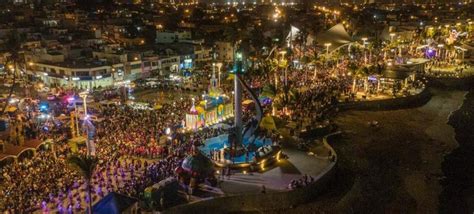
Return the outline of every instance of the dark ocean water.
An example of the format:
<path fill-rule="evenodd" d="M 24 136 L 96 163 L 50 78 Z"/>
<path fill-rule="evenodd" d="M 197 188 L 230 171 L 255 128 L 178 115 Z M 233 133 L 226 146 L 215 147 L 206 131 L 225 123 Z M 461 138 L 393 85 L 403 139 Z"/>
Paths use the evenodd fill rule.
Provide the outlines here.
<path fill-rule="evenodd" d="M 455 213 L 459 214 L 464 213 L 474 213 L 474 89 L 472 89 L 466 96 L 463 104 L 460 109 L 452 113 L 448 123 L 455 129 L 456 136 L 455 137 L 460 146 L 453 150 L 450 154 L 446 155 L 442 167 L 445 177 L 440 181 L 443 187 L 443 191 L 440 195 L 440 213 Z"/>

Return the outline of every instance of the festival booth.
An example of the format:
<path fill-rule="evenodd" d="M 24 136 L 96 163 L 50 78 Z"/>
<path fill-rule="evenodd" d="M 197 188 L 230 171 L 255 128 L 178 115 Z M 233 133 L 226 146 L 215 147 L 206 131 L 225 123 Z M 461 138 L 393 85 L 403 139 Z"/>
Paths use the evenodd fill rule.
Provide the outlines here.
<path fill-rule="evenodd" d="M 212 125 L 220 122 L 232 116 L 233 114 L 233 106 L 228 97 L 220 92 L 219 90 L 211 90 L 209 94 L 203 96 L 203 100 L 198 103 L 196 106 L 193 99 L 193 104 L 190 110 L 186 115 L 186 129 L 191 130 Z"/>

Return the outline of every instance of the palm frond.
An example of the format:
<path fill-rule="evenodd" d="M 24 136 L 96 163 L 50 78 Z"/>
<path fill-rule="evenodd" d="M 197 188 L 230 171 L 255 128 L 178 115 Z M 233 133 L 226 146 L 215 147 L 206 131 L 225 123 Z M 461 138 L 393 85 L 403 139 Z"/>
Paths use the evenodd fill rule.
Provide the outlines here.
<path fill-rule="evenodd" d="M 93 156 L 81 155 L 72 155 L 67 158 L 67 162 L 71 168 L 75 170 L 80 174 L 87 180 L 91 180 L 93 173 L 94 173 L 98 163 L 98 159 L 97 158 Z"/>

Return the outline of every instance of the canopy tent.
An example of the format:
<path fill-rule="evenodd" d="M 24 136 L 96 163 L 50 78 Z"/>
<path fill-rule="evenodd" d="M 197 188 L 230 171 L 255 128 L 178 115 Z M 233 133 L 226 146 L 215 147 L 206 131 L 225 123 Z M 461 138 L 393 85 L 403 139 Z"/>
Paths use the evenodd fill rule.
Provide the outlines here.
<path fill-rule="evenodd" d="M 300 32 L 300 30 L 296 27 L 292 25 L 291 24 L 291 28 L 289 33 L 286 38 L 287 43 L 292 42 L 295 40 Z"/>
<path fill-rule="evenodd" d="M 336 49 L 342 46 L 353 42 L 353 41 L 352 37 L 348 34 L 343 25 L 344 24 L 337 24 L 325 32 L 319 33 L 316 37 L 316 42 L 321 45 L 328 43 L 332 44 L 329 48 L 331 51 Z"/>
<path fill-rule="evenodd" d="M 96 203 L 92 208 L 92 213 L 99 214 L 115 214 L 130 213 L 134 213 L 132 210 L 138 201 L 137 199 L 126 196 L 115 192 L 111 192 L 106 196 Z"/>

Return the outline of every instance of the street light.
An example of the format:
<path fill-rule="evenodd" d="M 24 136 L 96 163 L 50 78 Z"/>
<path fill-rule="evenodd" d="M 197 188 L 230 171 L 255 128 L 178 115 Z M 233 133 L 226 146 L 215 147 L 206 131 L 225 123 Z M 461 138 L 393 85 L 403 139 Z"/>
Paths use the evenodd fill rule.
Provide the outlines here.
<path fill-rule="evenodd" d="M 279 52 L 281 55 L 282 53 L 282 58 L 280 64 L 285 63 L 284 66 L 285 66 L 284 75 L 284 79 L 285 77 L 284 81 L 285 87 L 287 84 L 287 68 L 285 58 L 285 54 L 288 52 L 284 50 Z"/>
<path fill-rule="evenodd" d="M 222 63 L 218 63 L 216 64 L 218 68 L 218 85 L 220 88 L 221 82 L 221 68 L 223 64 Z"/>
<path fill-rule="evenodd" d="M 86 91 L 79 93 L 79 95 L 82 99 L 83 98 L 84 113 L 84 117 L 87 118 L 88 114 L 87 116 L 87 105 L 86 100 L 88 93 L 89 92 Z"/>
<path fill-rule="evenodd" d="M 363 42 L 364 47 L 365 47 L 366 41 L 369 39 L 366 37 L 364 37 L 361 39 Z"/>
<path fill-rule="evenodd" d="M 93 155 L 96 153 L 91 150 L 93 150 L 92 143 L 90 137 L 90 129 L 88 125 L 86 125 L 86 136 L 87 134 L 86 140 L 87 154 L 88 156 Z M 88 93 L 88 91 L 84 91 L 84 92 L 79 93 L 79 95 L 82 99 L 83 97 L 84 115 L 84 123 L 88 118 L 87 109 L 87 105 L 86 100 Z"/>
<path fill-rule="evenodd" d="M 391 42 L 392 40 L 393 42 L 393 39 L 396 34 L 394 33 L 390 33 Z"/>
<path fill-rule="evenodd" d="M 282 59 L 283 61 L 286 53 L 288 53 L 284 50 L 279 52 L 281 55 L 282 53 Z"/>
<path fill-rule="evenodd" d="M 329 43 L 325 43 L 324 45 L 326 46 L 326 54 L 329 55 L 329 47 L 333 44 Z"/>
<path fill-rule="evenodd" d="M 367 64 L 367 54 L 365 49 L 366 47 L 366 41 L 369 39 L 365 37 L 362 38 L 364 50 L 364 63 Z"/>
<path fill-rule="evenodd" d="M 212 75 L 214 79 L 215 76 L 215 71 L 216 63 L 213 62 L 212 65 Z"/>

